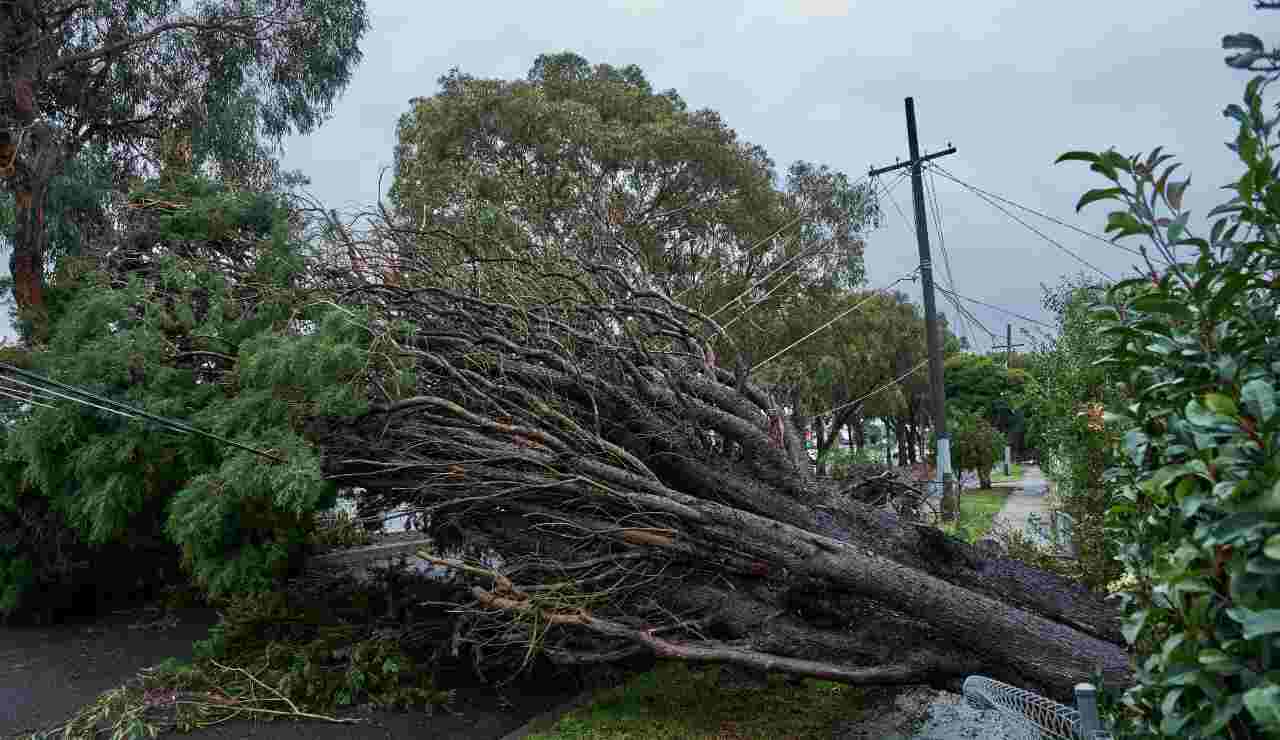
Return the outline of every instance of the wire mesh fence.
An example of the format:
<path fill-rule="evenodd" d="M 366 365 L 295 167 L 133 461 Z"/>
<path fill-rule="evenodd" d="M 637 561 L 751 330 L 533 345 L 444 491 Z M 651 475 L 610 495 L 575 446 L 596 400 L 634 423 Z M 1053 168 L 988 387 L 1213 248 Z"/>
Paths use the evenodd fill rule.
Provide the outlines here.
<path fill-rule="evenodd" d="M 1111 740 L 1112 736 L 1102 728 L 1097 715 L 1095 688 L 1088 684 L 1076 686 L 1077 708 L 1068 707 L 1030 691 L 1022 689 L 982 676 L 969 676 L 963 684 L 963 694 L 970 706 L 979 709 L 995 709 L 1005 721 L 1010 740 Z"/>

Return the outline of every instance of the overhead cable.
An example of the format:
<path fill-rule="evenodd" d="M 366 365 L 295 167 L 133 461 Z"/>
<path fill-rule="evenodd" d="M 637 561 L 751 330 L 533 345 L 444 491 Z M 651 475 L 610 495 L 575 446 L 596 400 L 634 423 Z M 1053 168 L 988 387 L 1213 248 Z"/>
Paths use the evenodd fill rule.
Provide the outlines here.
<path fill-rule="evenodd" d="M 918 270 L 917 269 L 897 279 L 879 290 L 874 291 L 863 299 L 811 332 L 751 368 L 752 372 L 757 370 L 830 326 L 859 308 L 866 303 L 899 283 L 909 280 L 913 280 Z"/>
<path fill-rule="evenodd" d="M 939 174 L 974 192 L 994 199 L 1013 206 L 1038 216 L 1044 219 L 1072 230 L 1082 235 L 1130 253 L 1136 256 L 1142 256 L 1141 252 L 1128 247 L 1032 208 L 990 192 L 961 180 L 950 173 L 942 166 L 930 163 L 930 167 L 937 170 Z"/>
<path fill-rule="evenodd" d="M 80 405 L 97 409 L 126 418 L 150 421 L 170 431 L 201 436 L 280 462 L 286 461 L 275 455 L 197 428 L 183 422 L 158 416 L 144 410 L 106 398 L 89 391 L 47 378 L 0 361 L 0 376 L 7 374 L 6 381 L 37 390 L 46 394 L 72 401 Z"/>
<path fill-rule="evenodd" d="M 956 297 L 1015 317 L 1020 319 L 1056 331 L 1056 327 L 1043 322 L 1009 310 L 998 306 L 965 296 L 960 295 L 934 284 L 936 289 L 945 293 L 950 293 Z"/>
<path fill-rule="evenodd" d="M 1082 264 L 1097 272 L 1110 280 L 1115 280 L 1112 276 L 1095 265 L 1082 257 L 1009 211 L 1001 205 L 981 192 L 974 190 L 975 194 L 1003 213 L 1040 237 L 1050 244 Z"/>
<path fill-rule="evenodd" d="M 927 357 L 912 368 L 896 378 L 881 386 L 858 398 L 814 416 L 819 417 L 831 415 L 848 407 L 862 402 L 897 385 L 912 374 L 929 363 Z"/>

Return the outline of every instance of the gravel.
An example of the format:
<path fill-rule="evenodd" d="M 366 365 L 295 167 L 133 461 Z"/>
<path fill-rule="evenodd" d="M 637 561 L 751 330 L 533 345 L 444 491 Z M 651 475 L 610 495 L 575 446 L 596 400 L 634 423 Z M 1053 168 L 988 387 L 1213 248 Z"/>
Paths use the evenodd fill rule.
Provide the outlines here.
<path fill-rule="evenodd" d="M 870 697 L 861 717 L 838 725 L 832 736 L 837 740 L 967 740 L 979 738 L 986 740 L 1013 740 L 1029 736 L 1019 726 L 994 710 L 977 710 L 970 706 L 961 695 L 922 687 L 912 687 L 897 691 L 881 691 Z"/>
<path fill-rule="evenodd" d="M 959 695 L 940 692 L 938 696 L 928 709 L 928 719 L 910 740 L 958 740 L 974 738 L 986 738 L 992 740 L 1011 740 L 1027 736 L 1019 724 L 1008 719 L 1001 713 L 994 710 L 979 710 L 972 707 Z"/>

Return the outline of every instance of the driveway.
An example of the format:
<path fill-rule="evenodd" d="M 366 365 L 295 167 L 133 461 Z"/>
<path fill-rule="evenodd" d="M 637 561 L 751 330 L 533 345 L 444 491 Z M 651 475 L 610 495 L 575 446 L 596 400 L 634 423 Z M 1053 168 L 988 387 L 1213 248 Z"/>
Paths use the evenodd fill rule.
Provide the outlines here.
<path fill-rule="evenodd" d="M 1032 513 L 1038 515 L 1040 522 L 1047 527 L 1049 523 L 1050 512 L 1047 497 L 1049 484 L 1037 466 L 1025 466 L 1022 480 L 994 483 L 992 488 L 1001 488 L 1012 489 L 1001 511 L 996 515 L 995 520 L 1004 522 L 1015 529 L 1024 532 L 1036 542 L 1043 545 L 1049 545 L 1049 538 L 1035 528 L 1029 527 Z"/>

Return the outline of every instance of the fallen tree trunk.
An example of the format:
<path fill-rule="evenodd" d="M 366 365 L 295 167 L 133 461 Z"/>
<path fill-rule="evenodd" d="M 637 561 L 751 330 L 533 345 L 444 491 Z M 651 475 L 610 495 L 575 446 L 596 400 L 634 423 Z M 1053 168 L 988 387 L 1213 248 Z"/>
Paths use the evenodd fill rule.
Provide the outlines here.
<path fill-rule="evenodd" d="M 373 330 L 418 374 L 412 394 L 380 398 L 360 420 L 316 420 L 311 427 L 331 478 L 366 489 L 370 506 L 410 505 L 430 516 L 430 533 L 440 546 L 461 545 L 495 551 L 503 563 L 496 570 L 450 561 L 476 579 L 465 615 L 468 642 L 491 657 L 502 649 L 523 659 L 531 647 L 567 664 L 611 660 L 641 650 L 692 661 L 717 661 L 865 684 L 925 683 L 952 688 L 969 673 L 982 673 L 1062 699 L 1100 668 L 1109 685 L 1126 685 L 1131 677 L 1115 607 L 1076 584 L 1010 560 L 986 558 L 961 541 L 898 515 L 855 491 L 811 481 L 801 445 L 766 392 L 710 363 L 706 336 L 723 343 L 715 325 L 610 268 L 572 262 L 527 267 L 522 301 L 489 301 L 430 285 L 363 286 L 342 300 L 376 318 Z"/>

